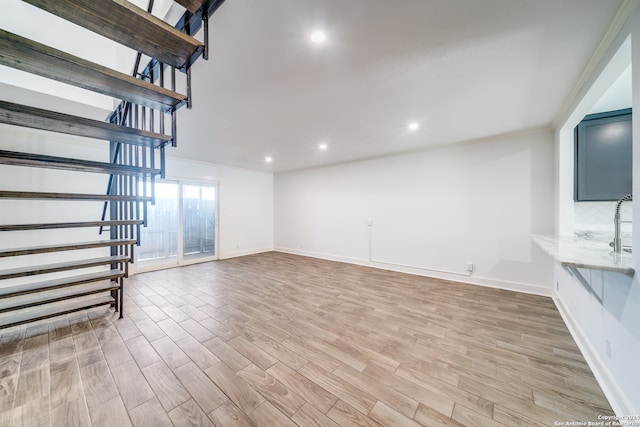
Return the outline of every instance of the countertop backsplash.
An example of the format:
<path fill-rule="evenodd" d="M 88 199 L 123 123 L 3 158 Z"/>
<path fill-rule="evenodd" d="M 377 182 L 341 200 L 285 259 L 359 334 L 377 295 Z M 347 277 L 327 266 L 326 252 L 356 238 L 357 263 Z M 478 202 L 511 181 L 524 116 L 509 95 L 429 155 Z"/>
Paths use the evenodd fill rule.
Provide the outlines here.
<path fill-rule="evenodd" d="M 574 234 L 576 238 L 592 240 L 613 240 L 614 232 L 614 215 L 616 202 L 576 202 L 574 205 Z M 626 202 L 621 205 L 621 236 L 624 246 L 630 246 L 632 235 L 632 224 L 623 222 L 632 220 L 632 203 Z"/>

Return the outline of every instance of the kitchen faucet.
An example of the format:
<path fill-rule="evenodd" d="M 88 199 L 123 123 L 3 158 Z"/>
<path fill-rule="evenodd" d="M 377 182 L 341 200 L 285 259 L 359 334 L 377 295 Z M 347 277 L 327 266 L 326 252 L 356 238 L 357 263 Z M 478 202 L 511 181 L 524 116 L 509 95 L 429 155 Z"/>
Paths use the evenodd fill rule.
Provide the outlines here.
<path fill-rule="evenodd" d="M 617 201 L 615 211 L 614 220 L 615 230 L 615 234 L 614 239 L 611 245 L 614 249 L 614 253 L 622 253 L 622 242 L 620 237 L 621 227 L 620 212 L 620 208 L 623 202 L 632 200 L 632 194 L 628 194 Z"/>

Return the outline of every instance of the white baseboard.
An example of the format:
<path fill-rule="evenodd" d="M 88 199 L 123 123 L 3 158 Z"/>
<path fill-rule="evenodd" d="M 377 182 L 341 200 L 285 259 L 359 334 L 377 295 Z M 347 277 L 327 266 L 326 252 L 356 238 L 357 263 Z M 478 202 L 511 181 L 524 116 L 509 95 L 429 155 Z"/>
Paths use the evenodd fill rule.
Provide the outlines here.
<path fill-rule="evenodd" d="M 220 254 L 220 258 L 221 260 L 233 258 L 243 256 L 252 255 L 267 252 L 275 250 L 271 247 L 267 248 L 251 249 L 239 251 L 225 252 Z"/>
<path fill-rule="evenodd" d="M 355 258 L 338 256 L 328 254 L 295 249 L 279 247 L 274 247 L 274 251 L 334 261 L 347 263 L 380 269 L 451 281 L 460 282 L 475 285 L 501 289 L 550 297 L 553 295 L 553 289 L 537 285 L 507 281 L 470 275 L 454 274 L 436 271 L 423 268 L 384 263 Z"/>
<path fill-rule="evenodd" d="M 634 409 L 626 397 L 624 393 L 614 380 L 608 369 L 587 337 L 583 332 L 560 296 L 557 292 L 553 299 L 559 312 L 574 340 L 578 346 L 586 361 L 614 411 L 618 416 L 635 414 Z"/>

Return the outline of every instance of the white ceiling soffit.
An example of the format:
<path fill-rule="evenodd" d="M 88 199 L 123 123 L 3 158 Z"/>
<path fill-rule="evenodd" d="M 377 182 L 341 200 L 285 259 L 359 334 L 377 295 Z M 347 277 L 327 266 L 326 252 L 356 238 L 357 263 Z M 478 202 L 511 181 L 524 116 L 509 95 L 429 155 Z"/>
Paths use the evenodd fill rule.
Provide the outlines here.
<path fill-rule="evenodd" d="M 590 109 L 589 114 L 618 110 L 632 107 L 632 68 L 630 64 L 627 68 L 610 87 L 593 107 Z"/>
<path fill-rule="evenodd" d="M 210 21 L 211 60 L 197 62 L 193 70 L 193 110 L 179 110 L 178 148 L 170 150 L 170 155 L 253 169 L 279 172 L 425 149 L 434 146 L 550 126 L 606 32 L 622 0 L 393 0 L 227 0 Z M 319 28 L 328 35 L 325 44 L 311 44 L 309 34 Z M 410 121 L 420 124 L 416 131 L 406 129 Z M 326 150 L 318 149 L 320 143 L 328 144 Z M 273 157 L 272 163 L 264 163 L 267 156 Z"/>

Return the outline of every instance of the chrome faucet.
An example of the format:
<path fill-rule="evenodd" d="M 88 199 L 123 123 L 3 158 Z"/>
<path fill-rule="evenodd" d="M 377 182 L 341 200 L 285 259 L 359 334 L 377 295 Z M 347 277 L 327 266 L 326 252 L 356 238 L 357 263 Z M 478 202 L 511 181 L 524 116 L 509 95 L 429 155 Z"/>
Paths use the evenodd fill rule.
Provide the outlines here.
<path fill-rule="evenodd" d="M 628 194 L 617 201 L 616 205 L 614 218 L 615 234 L 612 244 L 615 253 L 622 253 L 622 242 L 620 237 L 621 227 L 620 212 L 620 208 L 623 202 L 632 200 L 632 194 Z"/>

